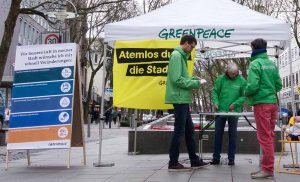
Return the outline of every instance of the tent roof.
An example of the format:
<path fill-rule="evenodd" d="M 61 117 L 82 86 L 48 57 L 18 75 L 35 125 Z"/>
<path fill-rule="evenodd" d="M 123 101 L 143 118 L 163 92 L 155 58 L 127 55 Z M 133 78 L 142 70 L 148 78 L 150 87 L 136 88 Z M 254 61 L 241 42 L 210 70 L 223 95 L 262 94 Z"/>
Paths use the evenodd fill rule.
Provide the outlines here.
<path fill-rule="evenodd" d="M 207 30 L 207 34 L 212 32 L 207 29 L 223 30 L 234 29 L 228 33 L 232 34 L 226 38 L 211 36 L 209 37 L 201 35 L 196 38 L 202 40 L 252 40 L 258 37 L 261 37 L 267 40 L 286 40 L 290 39 L 290 25 L 285 22 L 266 15 L 252 10 L 246 7 L 229 0 L 178 0 L 170 4 L 146 14 L 119 22 L 109 24 L 105 26 L 105 41 L 126 40 L 165 39 L 166 38 L 158 35 L 164 29 L 168 29 L 164 32 L 174 31 L 169 29 L 174 29 L 175 33 L 167 38 L 179 38 L 185 29 L 187 34 L 190 30 L 200 29 Z"/>
<path fill-rule="evenodd" d="M 282 46 L 283 41 L 291 39 L 291 32 L 290 24 L 258 12 L 252 10 L 247 7 L 241 5 L 230 0 L 177 0 L 177 1 L 146 14 L 119 22 L 109 24 L 105 26 L 105 41 L 111 43 L 117 40 L 136 40 L 159 39 L 179 39 L 184 34 L 193 34 L 201 44 L 200 50 L 204 47 L 210 50 L 233 51 L 234 57 L 248 57 L 251 50 L 249 45 L 251 41 L 257 38 L 263 38 L 268 41 L 268 47 Z M 274 51 L 268 51 L 270 55 L 276 55 Z"/>

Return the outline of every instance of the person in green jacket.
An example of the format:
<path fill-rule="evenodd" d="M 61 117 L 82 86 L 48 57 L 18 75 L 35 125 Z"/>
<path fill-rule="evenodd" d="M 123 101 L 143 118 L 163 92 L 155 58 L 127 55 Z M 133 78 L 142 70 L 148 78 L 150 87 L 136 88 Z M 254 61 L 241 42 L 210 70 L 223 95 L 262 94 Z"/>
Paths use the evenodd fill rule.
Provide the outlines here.
<path fill-rule="evenodd" d="M 216 79 L 212 93 L 212 98 L 214 106 L 216 112 L 242 112 L 242 106 L 245 101 L 244 92 L 246 85 L 245 79 L 241 76 L 239 74 L 238 66 L 233 63 L 229 63 L 226 70 L 225 74 L 220 76 Z M 221 155 L 223 135 L 226 122 L 228 120 L 228 140 L 229 138 L 228 145 L 228 165 L 234 165 L 235 156 L 236 150 L 236 143 L 237 129 L 238 117 L 230 116 L 217 116 L 215 122 L 215 130 L 214 149 L 213 158 L 210 164 L 215 165 L 220 164 L 220 159 Z"/>
<path fill-rule="evenodd" d="M 181 171 L 190 170 L 178 162 L 180 145 L 183 136 L 185 136 L 186 145 L 188 150 L 189 158 L 191 162 L 191 167 L 196 168 L 203 167 L 209 164 L 205 162 L 196 155 L 196 146 L 194 134 L 194 126 L 191 118 L 191 114 L 189 109 L 189 105 L 192 101 L 192 89 L 199 89 L 201 80 L 200 82 L 199 78 L 189 76 L 188 71 L 187 62 L 190 57 L 190 53 L 197 44 L 197 40 L 191 35 L 184 35 L 180 41 L 180 46 L 175 48 L 170 57 L 168 68 L 167 81 L 166 88 L 165 103 L 169 104 L 173 104 L 174 108 L 175 123 L 174 124 L 174 131 L 169 151 L 169 156 L 170 158 L 168 167 L 169 171 Z"/>
<path fill-rule="evenodd" d="M 248 103 L 252 106 L 254 106 L 254 115 L 256 123 L 257 133 L 257 138 L 262 150 L 261 170 L 251 173 L 251 177 L 254 179 L 259 178 L 268 178 L 273 177 L 274 169 L 274 133 L 275 123 L 277 118 L 278 112 L 278 105 L 277 93 L 282 89 L 282 84 L 278 69 L 272 60 L 269 59 L 266 53 L 267 43 L 264 39 L 259 38 L 252 41 L 251 44 L 252 51 L 251 58 L 251 62 L 249 68 L 249 72 L 247 81 L 247 85 L 245 91 L 245 96 L 248 97 Z"/>

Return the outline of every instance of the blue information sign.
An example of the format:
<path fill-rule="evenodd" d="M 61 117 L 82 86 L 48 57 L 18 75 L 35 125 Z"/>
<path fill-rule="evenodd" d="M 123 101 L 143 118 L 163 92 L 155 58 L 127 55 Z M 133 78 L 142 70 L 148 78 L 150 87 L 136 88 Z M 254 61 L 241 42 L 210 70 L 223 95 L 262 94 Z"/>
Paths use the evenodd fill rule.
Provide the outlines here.
<path fill-rule="evenodd" d="M 29 149 L 52 148 L 69 148 L 71 143 L 73 100 L 74 92 L 74 81 L 76 57 L 76 44 L 55 44 L 51 45 L 17 46 L 15 68 L 15 73 L 12 93 L 10 127 L 7 149 Z"/>

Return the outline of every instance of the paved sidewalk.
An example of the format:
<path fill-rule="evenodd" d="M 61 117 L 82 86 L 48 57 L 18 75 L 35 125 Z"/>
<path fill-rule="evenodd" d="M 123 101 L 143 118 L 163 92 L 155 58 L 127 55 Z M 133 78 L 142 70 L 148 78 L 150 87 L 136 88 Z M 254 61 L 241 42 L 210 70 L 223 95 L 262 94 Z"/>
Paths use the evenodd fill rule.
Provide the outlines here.
<path fill-rule="evenodd" d="M 98 144 L 97 140 L 98 130 L 97 125 L 93 125 L 92 130 L 92 136 L 87 143 L 87 164 L 85 167 L 82 163 L 83 156 L 82 153 L 82 148 L 72 148 L 71 157 L 71 165 L 70 170 L 66 168 L 68 154 L 68 150 L 44 150 L 33 153 L 31 158 L 32 166 L 27 166 L 27 161 L 25 158 L 16 160 L 12 160 L 9 164 L 9 171 L 4 171 L 5 163 L 0 163 L 0 182 L 7 182 L 13 181 L 36 182 L 70 181 L 78 182 L 97 182 L 101 181 L 110 182 L 141 182 L 145 181 L 150 182 L 217 182 L 241 182 L 260 181 L 258 180 L 252 180 L 249 173 L 258 169 L 258 155 L 237 155 L 236 165 L 232 167 L 227 165 L 211 166 L 202 169 L 194 170 L 187 172 L 168 172 L 167 167 L 168 155 L 128 155 L 128 128 L 115 129 L 104 129 L 103 136 L 102 160 L 104 163 L 109 162 L 114 162 L 116 166 L 110 167 L 93 167 L 93 163 L 98 161 Z M 299 181 L 300 176 L 296 175 L 278 174 L 276 172 L 275 180 L 265 180 L 263 181 L 294 182 Z M 187 154 L 180 154 L 181 159 L 184 163 L 187 158 Z M 204 157 L 211 157 L 211 154 L 204 154 Z"/>

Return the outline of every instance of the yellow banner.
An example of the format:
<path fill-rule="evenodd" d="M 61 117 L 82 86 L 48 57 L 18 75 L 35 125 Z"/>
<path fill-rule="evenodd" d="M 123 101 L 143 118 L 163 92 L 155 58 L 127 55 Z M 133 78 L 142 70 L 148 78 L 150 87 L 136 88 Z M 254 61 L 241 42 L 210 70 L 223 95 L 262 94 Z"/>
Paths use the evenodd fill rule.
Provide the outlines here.
<path fill-rule="evenodd" d="M 145 40 L 141 41 L 117 41 L 115 44 L 113 71 L 113 104 L 115 107 L 119 107 L 143 109 L 170 109 L 174 107 L 169 104 L 164 104 L 165 96 L 167 73 L 169 58 L 175 47 L 179 45 L 179 40 Z M 194 59 L 195 54 L 193 50 L 191 57 L 188 62 L 188 69 L 190 74 L 192 75 Z"/>

